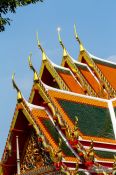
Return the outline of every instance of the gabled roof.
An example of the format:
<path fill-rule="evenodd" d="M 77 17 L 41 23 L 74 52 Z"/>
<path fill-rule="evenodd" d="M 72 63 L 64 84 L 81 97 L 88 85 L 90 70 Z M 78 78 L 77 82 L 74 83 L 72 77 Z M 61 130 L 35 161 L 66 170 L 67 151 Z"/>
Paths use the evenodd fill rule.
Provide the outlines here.
<path fill-rule="evenodd" d="M 62 66 L 57 66 L 49 60 L 39 42 L 38 45 L 42 52 L 42 65 L 40 73 L 40 78 L 29 58 L 29 65 L 34 73 L 34 82 L 30 96 L 29 103 L 24 99 L 18 87 L 15 82 L 13 77 L 12 81 L 14 87 L 17 91 L 17 102 L 15 111 L 2 159 L 2 164 L 5 175 L 16 173 L 16 142 L 15 137 L 19 135 L 20 155 L 22 158 L 26 149 L 26 141 L 29 134 L 33 130 L 36 137 L 36 143 L 39 142 L 45 155 L 49 154 L 49 157 L 52 163 L 63 163 L 67 171 L 67 166 L 73 170 L 77 171 L 76 166 L 79 162 L 79 167 L 87 169 L 89 166 L 85 163 L 90 163 L 98 168 L 99 164 L 108 167 L 112 167 L 114 160 L 114 155 L 116 155 L 116 99 L 108 100 L 102 98 L 108 98 L 115 97 L 116 94 L 115 89 L 116 88 L 114 75 L 116 75 L 116 64 L 99 59 L 89 54 L 84 48 L 75 30 L 76 38 L 78 40 L 80 47 L 79 59 L 82 63 L 75 61 L 68 53 L 61 40 L 60 35 L 59 36 L 60 43 L 63 48 L 63 55 Z M 58 161 L 58 162 L 53 161 L 54 153 L 55 152 L 57 158 L 60 151 L 60 154 L 62 149 L 62 155 Z M 109 76 L 109 70 L 113 77 Z M 51 165 L 55 167 L 55 164 Z"/>
<path fill-rule="evenodd" d="M 65 67 L 69 68 L 74 75 L 75 77 L 79 82 L 84 90 L 85 94 L 87 94 L 91 96 L 95 96 L 97 97 L 98 95 L 87 79 L 85 75 L 84 77 L 84 74 L 80 71 L 80 67 L 81 68 L 83 67 L 81 63 L 79 68 L 75 63 L 76 62 L 67 52 L 67 55 L 63 55 L 62 62 L 61 64 L 64 68 Z"/>
<path fill-rule="evenodd" d="M 84 91 L 82 86 L 81 85 L 76 79 L 70 70 L 70 69 L 60 66 L 58 66 L 55 64 L 46 56 L 46 60 L 42 60 L 42 65 L 40 71 L 40 76 L 42 80 L 45 84 L 50 85 L 53 87 L 55 87 L 59 89 L 66 90 L 78 93 L 84 94 Z M 46 79 L 46 75 L 47 73 L 47 77 Z"/>

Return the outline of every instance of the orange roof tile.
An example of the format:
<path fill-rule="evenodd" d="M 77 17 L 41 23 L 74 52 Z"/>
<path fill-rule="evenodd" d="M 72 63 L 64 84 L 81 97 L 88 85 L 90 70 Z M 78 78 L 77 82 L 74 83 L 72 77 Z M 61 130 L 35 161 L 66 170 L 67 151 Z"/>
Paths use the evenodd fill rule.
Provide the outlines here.
<path fill-rule="evenodd" d="M 112 101 L 113 106 L 116 108 L 116 99 Z"/>
<path fill-rule="evenodd" d="M 79 68 L 79 69 L 85 78 L 91 86 L 95 91 L 97 93 L 101 92 L 100 91 L 100 85 L 97 80 L 96 80 L 92 74 L 89 70 L 89 69 L 86 68 L 86 69 Z"/>
<path fill-rule="evenodd" d="M 102 62 L 97 62 L 99 61 L 94 60 L 96 64 L 106 78 L 115 90 L 116 90 L 116 66 L 111 66 L 110 64 L 106 64 Z"/>
<path fill-rule="evenodd" d="M 76 80 L 71 74 L 67 74 L 60 72 L 59 73 L 59 74 L 64 81 L 70 89 L 72 92 L 81 93 L 79 94 L 84 94 L 84 92 L 80 85 L 79 84 Z"/>

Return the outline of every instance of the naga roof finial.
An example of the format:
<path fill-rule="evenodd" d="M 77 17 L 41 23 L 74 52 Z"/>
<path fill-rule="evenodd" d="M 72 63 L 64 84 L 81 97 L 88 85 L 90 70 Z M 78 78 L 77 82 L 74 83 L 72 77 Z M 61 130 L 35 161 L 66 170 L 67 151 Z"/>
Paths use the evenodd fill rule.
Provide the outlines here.
<path fill-rule="evenodd" d="M 22 99 L 22 95 L 21 92 L 16 83 L 14 77 L 15 77 L 15 73 L 13 73 L 12 76 L 12 80 L 13 88 L 15 88 L 17 92 L 17 100 L 19 103 Z"/>
<path fill-rule="evenodd" d="M 38 37 L 38 33 L 37 31 L 36 35 L 38 46 L 39 50 L 40 49 L 42 53 L 42 59 L 43 61 L 47 60 L 47 56 L 43 48 L 42 47 Z"/>
<path fill-rule="evenodd" d="M 81 41 L 79 38 L 78 33 L 77 35 L 76 25 L 74 23 L 74 32 L 76 39 L 78 42 L 80 47 L 80 51 L 84 51 L 85 50 Z"/>
<path fill-rule="evenodd" d="M 63 51 L 63 56 L 66 56 L 67 54 L 66 48 L 65 47 L 63 43 L 60 35 L 60 30 L 62 30 L 58 27 L 57 29 L 58 33 L 58 40 L 59 40 L 61 47 L 62 45 Z"/>
<path fill-rule="evenodd" d="M 39 78 L 37 73 L 33 65 L 31 60 L 32 54 L 31 52 L 28 58 L 29 65 L 30 69 L 34 72 L 34 82 L 37 82 Z"/>

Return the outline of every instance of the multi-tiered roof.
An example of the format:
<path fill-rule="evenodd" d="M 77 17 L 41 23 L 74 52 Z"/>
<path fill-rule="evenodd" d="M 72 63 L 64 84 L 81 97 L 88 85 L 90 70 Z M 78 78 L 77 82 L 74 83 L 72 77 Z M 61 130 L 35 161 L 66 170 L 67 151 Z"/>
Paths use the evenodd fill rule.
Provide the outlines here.
<path fill-rule="evenodd" d="M 63 50 L 63 56 L 61 66 L 58 66 L 51 61 L 47 56 L 39 41 L 38 42 L 38 46 L 42 52 L 42 63 L 39 75 L 32 64 L 30 56 L 29 59 L 29 65 L 34 73 L 34 81 L 28 102 L 23 97 L 20 90 L 16 84 L 13 76 L 12 82 L 14 87 L 17 91 L 17 102 L 13 118 L 1 162 L 1 174 L 6 175 L 12 175 L 17 173 L 17 166 L 19 166 L 21 175 L 36 174 L 65 174 L 69 175 L 84 174 L 115 174 L 116 168 L 116 116 L 116 83 L 115 79 L 116 73 L 116 64 L 105 60 L 100 59 L 90 54 L 83 46 L 75 30 L 75 35 L 80 47 L 79 61 L 74 60 L 67 51 L 59 34 L 59 40 Z M 17 159 L 16 136 L 18 136 L 18 138 L 20 161 Z"/>

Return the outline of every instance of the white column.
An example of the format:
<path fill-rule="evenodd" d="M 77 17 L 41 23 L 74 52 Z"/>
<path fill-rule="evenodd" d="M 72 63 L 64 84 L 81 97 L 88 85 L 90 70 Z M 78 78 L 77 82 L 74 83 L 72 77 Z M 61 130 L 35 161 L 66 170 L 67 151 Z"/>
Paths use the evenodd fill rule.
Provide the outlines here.
<path fill-rule="evenodd" d="M 17 175 L 20 175 L 20 162 L 19 149 L 19 143 L 18 136 L 16 136 L 16 147 L 17 161 Z"/>

